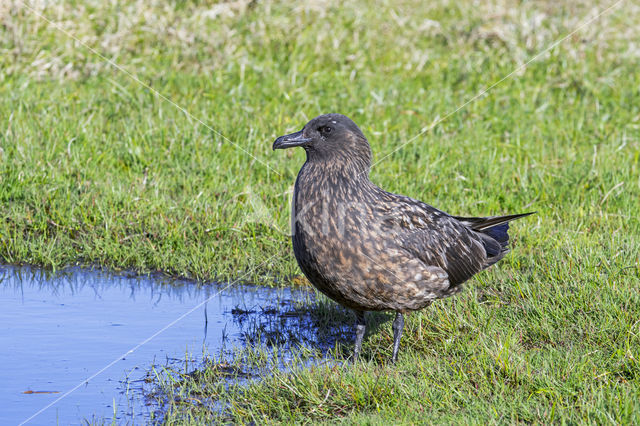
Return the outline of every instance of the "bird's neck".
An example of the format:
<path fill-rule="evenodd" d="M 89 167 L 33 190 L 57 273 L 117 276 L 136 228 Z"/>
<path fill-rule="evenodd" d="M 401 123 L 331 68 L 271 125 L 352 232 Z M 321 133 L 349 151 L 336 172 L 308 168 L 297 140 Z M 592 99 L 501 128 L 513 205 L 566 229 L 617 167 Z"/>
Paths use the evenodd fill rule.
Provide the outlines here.
<path fill-rule="evenodd" d="M 308 158 L 299 173 L 296 186 L 306 194 L 304 198 L 315 199 L 328 197 L 334 199 L 357 199 L 366 196 L 377 187 L 369 180 L 369 165 L 357 161 L 341 159 L 341 160 L 332 159 L 325 161 Z"/>
<path fill-rule="evenodd" d="M 322 152 L 307 150 L 307 160 L 305 165 L 312 168 L 318 173 L 325 174 L 342 175 L 350 178 L 354 181 L 362 179 L 368 180 L 371 163 L 370 153 L 352 152 L 345 151 L 333 152 Z"/>

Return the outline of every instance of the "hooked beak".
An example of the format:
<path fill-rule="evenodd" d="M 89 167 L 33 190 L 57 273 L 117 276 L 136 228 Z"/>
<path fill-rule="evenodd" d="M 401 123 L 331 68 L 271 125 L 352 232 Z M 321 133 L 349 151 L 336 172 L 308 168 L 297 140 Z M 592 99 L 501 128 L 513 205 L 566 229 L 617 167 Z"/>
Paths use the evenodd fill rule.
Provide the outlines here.
<path fill-rule="evenodd" d="M 307 146 L 312 140 L 311 138 L 306 138 L 302 136 L 302 129 L 301 131 L 287 135 L 281 136 L 276 139 L 273 145 L 273 150 L 280 149 L 286 149 L 286 148 L 302 146 L 303 147 Z"/>

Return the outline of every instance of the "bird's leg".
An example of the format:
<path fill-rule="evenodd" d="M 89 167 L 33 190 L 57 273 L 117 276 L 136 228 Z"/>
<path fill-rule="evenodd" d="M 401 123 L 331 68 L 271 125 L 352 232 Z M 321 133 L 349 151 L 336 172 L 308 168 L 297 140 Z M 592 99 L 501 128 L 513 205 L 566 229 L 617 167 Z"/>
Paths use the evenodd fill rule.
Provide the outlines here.
<path fill-rule="evenodd" d="M 400 342 L 403 330 L 404 324 L 404 320 L 402 312 L 397 312 L 395 320 L 394 320 L 392 328 L 394 333 L 394 339 L 392 359 L 391 358 L 392 363 L 396 363 L 399 349 Z"/>
<path fill-rule="evenodd" d="M 355 311 L 356 315 L 356 338 L 354 352 L 354 358 L 353 356 L 354 363 L 358 359 L 361 349 L 362 343 L 366 328 L 365 316 L 363 311 Z"/>

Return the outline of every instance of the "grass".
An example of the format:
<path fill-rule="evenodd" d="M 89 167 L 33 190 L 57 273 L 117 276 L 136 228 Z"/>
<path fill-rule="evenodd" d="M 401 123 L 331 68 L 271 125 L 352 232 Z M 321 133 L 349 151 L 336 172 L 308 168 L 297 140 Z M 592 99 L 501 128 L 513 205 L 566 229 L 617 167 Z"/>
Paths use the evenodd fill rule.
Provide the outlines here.
<path fill-rule="evenodd" d="M 371 179 L 385 189 L 416 197 L 452 213 L 470 215 L 537 210 L 539 214 L 513 225 L 514 250 L 500 265 L 468 282 L 467 291 L 410 317 L 398 367 L 387 366 L 391 338 L 388 324 L 366 338 L 364 365 L 352 367 L 320 367 L 270 375 L 262 380 L 220 395 L 230 405 L 224 415 L 237 421 L 334 421 L 384 423 L 398 416 L 408 422 L 553 422 L 632 423 L 640 420 L 639 334 L 640 228 L 640 37 L 636 29 L 640 7 L 627 0 L 398 151 L 402 144 L 598 13 L 612 2 L 497 1 L 486 3 L 408 0 L 397 2 L 161 2 L 33 2 L 36 10 L 185 109 L 188 116 L 40 18 L 20 1 L 2 2 L 0 10 L 0 260 L 9 263 L 30 263 L 56 269 L 77 263 L 158 272 L 204 280 L 244 278 L 265 283 L 298 274 L 288 238 L 288 193 L 305 155 L 301 152 L 270 152 L 274 137 L 298 129 L 320 112 L 342 112 L 354 119 L 370 139 L 376 160 Z M 202 419 L 215 414 L 177 403 L 167 419 Z"/>
<path fill-rule="evenodd" d="M 638 351 L 639 344 L 637 312 L 640 307 L 640 295 L 608 286 L 598 292 L 592 290 L 581 294 L 557 288 L 545 295 L 537 289 L 540 283 L 517 283 L 525 296 L 512 289 L 509 274 L 498 274 L 497 284 L 484 282 L 468 291 L 466 296 L 448 300 L 410 318 L 405 331 L 401 356 L 398 365 L 390 366 L 388 360 L 391 351 L 390 314 L 372 314 L 370 318 L 376 325 L 365 342 L 365 361 L 354 366 L 340 361 L 352 349 L 341 337 L 327 355 L 339 361 L 308 368 L 308 360 L 322 355 L 305 348 L 280 371 L 282 360 L 259 344 L 237 351 L 230 360 L 212 358 L 204 369 L 193 372 L 171 369 L 156 371 L 154 396 L 166 414 L 162 419 L 166 424 L 202 423 L 336 422 L 386 424 L 400 420 L 406 423 L 597 423 L 635 424 L 640 417 L 636 401 L 640 398 Z M 300 315 L 301 323 L 308 317 L 317 318 L 319 332 L 341 327 L 348 320 L 329 302 L 322 299 L 307 304 L 309 315 Z M 259 371 L 259 380 L 247 380 L 246 371 Z M 544 296 L 554 296 L 553 304 Z M 534 291 L 543 297 L 531 297 Z"/>

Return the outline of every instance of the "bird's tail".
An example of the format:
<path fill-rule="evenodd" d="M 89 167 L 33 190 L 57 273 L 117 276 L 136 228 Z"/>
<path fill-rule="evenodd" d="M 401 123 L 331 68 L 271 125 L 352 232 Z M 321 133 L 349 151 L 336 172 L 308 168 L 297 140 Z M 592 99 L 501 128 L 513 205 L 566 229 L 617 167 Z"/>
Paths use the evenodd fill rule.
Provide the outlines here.
<path fill-rule="evenodd" d="M 509 239 L 508 231 L 509 227 L 509 222 L 513 220 L 528 216 L 537 212 L 530 212 L 522 214 L 517 214 L 501 216 L 483 217 L 453 217 L 480 234 L 490 238 L 482 238 L 489 258 L 496 258 L 493 263 L 501 258 L 509 251 L 508 245 Z"/>

